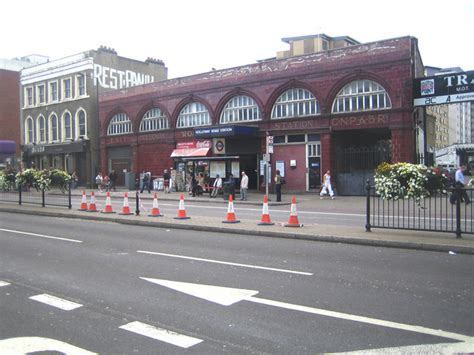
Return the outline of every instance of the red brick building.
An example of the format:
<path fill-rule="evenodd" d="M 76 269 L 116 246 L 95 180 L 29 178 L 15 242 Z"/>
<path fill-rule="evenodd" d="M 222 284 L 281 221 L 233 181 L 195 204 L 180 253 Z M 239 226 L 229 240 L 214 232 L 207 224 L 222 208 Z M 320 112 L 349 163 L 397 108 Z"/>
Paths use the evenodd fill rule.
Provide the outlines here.
<path fill-rule="evenodd" d="M 285 191 L 310 191 L 319 189 L 321 176 L 330 169 L 340 194 L 357 194 L 363 191 L 363 183 L 381 161 L 413 161 L 415 157 L 415 128 L 412 89 L 413 78 L 423 76 L 423 67 L 416 39 L 412 37 L 402 37 L 283 59 L 263 61 L 258 63 L 159 82 L 100 95 L 100 139 L 101 169 L 138 172 L 150 171 L 155 175 L 161 175 L 164 169 L 174 168 L 188 178 L 190 172 L 203 171 L 211 180 L 217 175 L 239 174 L 244 169 L 249 176 L 250 188 L 262 187 L 264 181 L 261 161 L 270 156 L 271 177 L 278 168 L 286 178 Z M 273 137 L 273 154 L 266 155 L 266 136 Z"/>
<path fill-rule="evenodd" d="M 0 69 L 0 143 L 0 157 L 0 163 L 3 163 L 3 157 L 20 157 L 20 142 L 21 144 L 20 125 L 19 96 L 20 86 L 19 79 L 20 75 L 18 71 L 13 71 Z"/>

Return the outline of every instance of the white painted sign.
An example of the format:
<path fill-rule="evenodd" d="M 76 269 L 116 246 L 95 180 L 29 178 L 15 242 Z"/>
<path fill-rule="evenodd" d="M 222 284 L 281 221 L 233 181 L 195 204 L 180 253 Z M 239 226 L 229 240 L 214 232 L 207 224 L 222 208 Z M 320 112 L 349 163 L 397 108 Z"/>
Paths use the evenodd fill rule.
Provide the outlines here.
<path fill-rule="evenodd" d="M 94 77 L 94 84 L 95 86 L 99 85 L 104 88 L 115 89 L 121 89 L 130 87 L 140 85 L 151 83 L 154 81 L 154 76 L 136 72 L 129 70 L 124 71 L 104 66 L 98 64 L 94 64 L 94 69 L 93 73 Z"/>

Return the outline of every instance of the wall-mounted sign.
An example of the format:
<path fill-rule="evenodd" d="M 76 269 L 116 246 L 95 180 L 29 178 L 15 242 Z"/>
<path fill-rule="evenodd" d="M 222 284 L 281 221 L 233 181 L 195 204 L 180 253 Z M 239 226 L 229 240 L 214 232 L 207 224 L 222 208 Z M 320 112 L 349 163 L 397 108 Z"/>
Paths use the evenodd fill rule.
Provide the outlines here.
<path fill-rule="evenodd" d="M 213 138 L 213 154 L 226 154 L 226 148 L 225 150 L 226 145 L 225 142 L 225 138 Z"/>
<path fill-rule="evenodd" d="M 120 89 L 154 82 L 154 76 L 127 70 L 123 71 L 108 67 L 97 64 L 94 64 L 94 84 L 95 86 L 99 85 L 104 88 L 116 89 Z"/>
<path fill-rule="evenodd" d="M 211 148 L 211 141 L 209 140 L 196 140 L 198 141 L 178 142 L 177 141 L 176 148 L 177 149 L 186 149 L 205 148 Z"/>
<path fill-rule="evenodd" d="M 470 101 L 474 100 L 474 71 L 466 71 L 468 72 L 453 73 L 415 79 L 413 83 L 414 93 L 413 91 L 414 102 L 414 106 L 425 106 L 441 104 L 446 104 L 458 102 Z"/>
<path fill-rule="evenodd" d="M 197 137 L 208 138 L 215 137 L 238 136 L 256 136 L 258 132 L 258 127 L 248 126 L 216 126 L 212 127 L 198 128 L 194 129 L 194 136 Z"/>

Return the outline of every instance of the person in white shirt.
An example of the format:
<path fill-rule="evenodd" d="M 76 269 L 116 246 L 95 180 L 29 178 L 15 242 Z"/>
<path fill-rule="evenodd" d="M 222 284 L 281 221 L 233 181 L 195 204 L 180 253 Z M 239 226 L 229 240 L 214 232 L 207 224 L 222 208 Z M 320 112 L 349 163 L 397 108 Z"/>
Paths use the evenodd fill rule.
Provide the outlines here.
<path fill-rule="evenodd" d="M 210 196 L 211 198 L 215 198 L 217 196 L 218 192 L 222 187 L 222 178 L 217 173 L 216 178 L 213 184 L 213 188 Z"/>
<path fill-rule="evenodd" d="M 320 198 L 323 199 L 325 195 L 329 194 L 331 198 L 331 199 L 335 199 L 334 194 L 331 183 L 331 179 L 330 170 L 328 170 L 324 176 L 323 181 L 323 185 L 320 194 Z"/>
<path fill-rule="evenodd" d="M 245 172 L 246 171 L 242 171 L 241 176 L 242 174 L 240 186 L 241 194 L 241 200 L 247 200 L 248 181 L 248 177 Z"/>
<path fill-rule="evenodd" d="M 471 203 L 470 199 L 465 189 L 464 188 L 467 184 L 466 185 L 466 180 L 464 174 L 466 167 L 465 165 L 461 165 L 455 174 L 455 188 L 460 189 L 456 191 L 455 190 L 455 194 L 459 196 L 456 196 L 466 203 L 466 205 Z"/>

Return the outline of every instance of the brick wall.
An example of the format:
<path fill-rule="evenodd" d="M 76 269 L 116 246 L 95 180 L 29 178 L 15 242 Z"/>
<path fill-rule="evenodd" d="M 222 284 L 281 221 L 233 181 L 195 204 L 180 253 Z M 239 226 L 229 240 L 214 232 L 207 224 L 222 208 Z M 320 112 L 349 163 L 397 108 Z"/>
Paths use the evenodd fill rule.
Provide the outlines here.
<path fill-rule="evenodd" d="M 4 70 L 0 69 L 0 140 L 14 140 L 17 144 L 16 155 L 20 155 L 20 145 L 21 141 L 20 126 L 20 99 L 19 92 L 20 88 L 19 81 L 19 72 Z"/>

